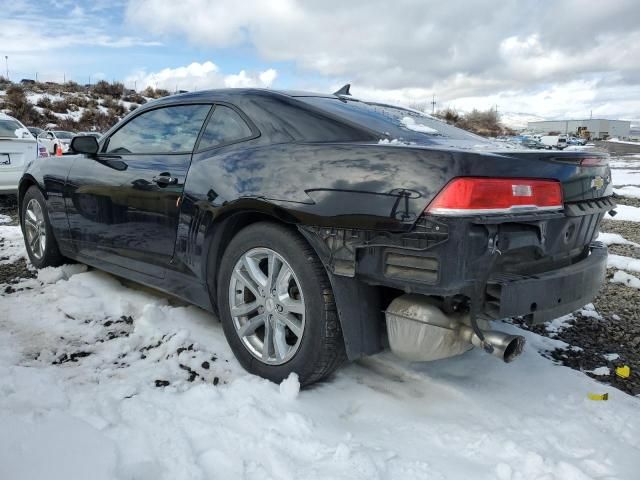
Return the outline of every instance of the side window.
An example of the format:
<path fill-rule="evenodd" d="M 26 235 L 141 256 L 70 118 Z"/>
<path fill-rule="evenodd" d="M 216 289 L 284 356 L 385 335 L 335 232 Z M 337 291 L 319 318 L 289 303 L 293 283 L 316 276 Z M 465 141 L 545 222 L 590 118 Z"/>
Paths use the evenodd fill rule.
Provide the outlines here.
<path fill-rule="evenodd" d="M 123 154 L 175 153 L 192 151 L 203 123 L 210 109 L 210 105 L 180 105 L 161 108 L 142 113 L 127 123 L 110 137 L 105 151 L 106 153 Z"/>
<path fill-rule="evenodd" d="M 210 148 L 222 144 L 243 139 L 252 136 L 252 131 L 239 114 L 231 108 L 223 105 L 216 105 L 207 125 L 202 135 L 199 145 L 199 150 Z"/>

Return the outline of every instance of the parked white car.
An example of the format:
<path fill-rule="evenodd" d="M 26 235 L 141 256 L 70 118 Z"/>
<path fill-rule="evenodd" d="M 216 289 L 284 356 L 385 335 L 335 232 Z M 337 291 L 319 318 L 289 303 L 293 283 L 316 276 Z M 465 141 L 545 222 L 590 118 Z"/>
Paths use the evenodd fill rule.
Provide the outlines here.
<path fill-rule="evenodd" d="M 38 153 L 37 141 L 25 126 L 16 119 L 0 112 L 0 194 L 4 194 L 15 193 L 26 162 L 36 158 Z"/>
<path fill-rule="evenodd" d="M 56 130 L 52 132 L 55 136 L 62 149 L 63 153 L 66 153 L 69 149 L 72 138 L 77 134 L 74 132 Z"/>
<path fill-rule="evenodd" d="M 66 153 L 69 148 L 71 140 L 76 134 L 72 132 L 53 130 L 45 130 L 38 134 L 37 137 L 39 143 L 46 146 L 48 152 L 52 155 L 56 155 L 57 146 L 60 145 L 62 152 Z"/>

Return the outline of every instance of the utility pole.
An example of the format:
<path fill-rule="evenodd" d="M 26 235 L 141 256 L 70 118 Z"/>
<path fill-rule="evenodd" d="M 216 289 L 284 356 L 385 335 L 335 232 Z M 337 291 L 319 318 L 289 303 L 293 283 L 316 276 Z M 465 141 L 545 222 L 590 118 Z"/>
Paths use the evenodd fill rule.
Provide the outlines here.
<path fill-rule="evenodd" d="M 6 74 L 7 80 L 9 80 L 9 76 L 8 59 L 8 55 L 5 55 L 6 70 Z"/>
<path fill-rule="evenodd" d="M 435 98 L 435 93 L 432 98 L 432 103 L 431 101 L 432 107 L 432 114 L 435 114 L 435 107 L 436 103 Z"/>
<path fill-rule="evenodd" d="M 38 81 L 38 72 L 36 72 L 35 75 L 35 80 L 37 84 Z"/>
<path fill-rule="evenodd" d="M 63 84 L 67 83 L 66 82 L 66 73 L 67 72 L 63 73 Z"/>

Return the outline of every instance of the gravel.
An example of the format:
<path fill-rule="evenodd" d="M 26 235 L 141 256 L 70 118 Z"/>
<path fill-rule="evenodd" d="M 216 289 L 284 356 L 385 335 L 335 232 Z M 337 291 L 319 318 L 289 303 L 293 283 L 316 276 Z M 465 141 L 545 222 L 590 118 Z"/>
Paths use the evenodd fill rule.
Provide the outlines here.
<path fill-rule="evenodd" d="M 570 346 L 548 352 L 548 356 L 564 365 L 583 372 L 599 381 L 609 384 L 632 395 L 640 395 L 640 292 L 636 289 L 609 282 L 615 270 L 609 269 L 606 283 L 593 303 L 599 316 L 595 317 L 578 313 L 574 314 L 575 319 L 568 322 L 568 327 L 555 333 L 547 331 L 546 325 L 540 325 L 531 328 L 534 332 L 566 342 Z M 631 369 L 631 377 L 624 379 L 615 375 L 615 368 L 627 364 Z M 603 366 L 609 367 L 610 375 L 595 375 L 589 371 Z M 619 358 L 609 361 L 604 355 L 617 354 Z"/>
<path fill-rule="evenodd" d="M 636 222 L 616 220 L 603 220 L 601 224 L 601 231 L 620 234 L 627 240 L 640 244 L 640 225 Z"/>
<path fill-rule="evenodd" d="M 606 282 L 593 303 L 598 316 L 585 315 L 579 312 L 574 314 L 575 319 L 567 322 L 568 326 L 560 331 L 548 331 L 546 325 L 534 326 L 532 330 L 542 335 L 565 341 L 570 346 L 548 352 L 548 356 L 561 364 L 583 372 L 599 381 L 609 384 L 632 395 L 640 395 L 640 290 L 620 284 L 610 282 L 616 270 L 608 269 Z M 603 220 L 600 231 L 620 234 L 626 239 L 640 244 L 640 225 L 636 222 L 612 220 Z M 640 248 L 630 245 L 609 245 L 609 253 L 640 259 Z M 631 369 L 631 376 L 625 379 L 615 375 L 615 368 L 627 364 Z M 620 204 L 630 205 L 640 207 L 640 199 L 620 197 L 615 200 Z M 611 372 L 607 375 L 597 375 L 591 371 L 600 367 L 608 367 Z M 618 358 L 610 360 L 604 357 L 609 354 L 617 354 Z"/>
<path fill-rule="evenodd" d="M 616 203 L 623 205 L 626 205 L 636 207 L 640 207 L 640 198 L 636 198 L 624 197 L 620 196 L 615 199 Z"/>

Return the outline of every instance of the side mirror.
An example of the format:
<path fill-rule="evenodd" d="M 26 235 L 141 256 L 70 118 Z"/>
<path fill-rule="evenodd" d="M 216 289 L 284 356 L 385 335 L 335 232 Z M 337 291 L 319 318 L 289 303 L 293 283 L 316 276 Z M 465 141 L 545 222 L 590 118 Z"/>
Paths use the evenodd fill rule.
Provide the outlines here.
<path fill-rule="evenodd" d="M 78 153 L 95 156 L 98 152 L 99 147 L 98 142 L 96 138 L 92 136 L 77 136 L 71 139 L 70 147 L 73 152 Z"/>

